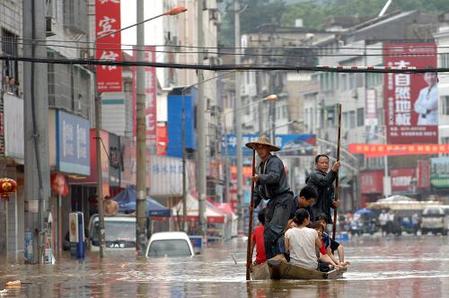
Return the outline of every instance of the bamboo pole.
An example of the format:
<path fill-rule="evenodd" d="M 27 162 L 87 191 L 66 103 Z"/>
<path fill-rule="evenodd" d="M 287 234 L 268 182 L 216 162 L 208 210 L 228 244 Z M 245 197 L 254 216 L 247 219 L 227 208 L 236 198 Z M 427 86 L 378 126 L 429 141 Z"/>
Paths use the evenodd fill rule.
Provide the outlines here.
<path fill-rule="evenodd" d="M 249 211 L 249 221 L 248 232 L 247 253 L 246 274 L 246 280 L 250 280 L 250 275 L 251 257 L 251 253 L 252 229 L 253 223 L 254 203 L 254 199 L 253 195 L 254 193 L 255 183 L 253 179 L 251 186 L 251 189 Z M 255 154 L 256 152 L 253 148 L 252 161 L 252 177 L 256 176 L 255 175 Z"/>
<path fill-rule="evenodd" d="M 340 157 L 341 137 L 341 104 L 337 103 L 337 113 L 338 117 L 337 130 L 337 161 L 340 161 Z M 332 233 L 332 239 L 335 240 L 336 231 L 337 213 L 337 208 L 334 208 L 333 222 Z M 339 172 L 337 172 L 337 174 L 335 182 L 335 191 L 334 198 L 336 202 L 339 200 Z"/>

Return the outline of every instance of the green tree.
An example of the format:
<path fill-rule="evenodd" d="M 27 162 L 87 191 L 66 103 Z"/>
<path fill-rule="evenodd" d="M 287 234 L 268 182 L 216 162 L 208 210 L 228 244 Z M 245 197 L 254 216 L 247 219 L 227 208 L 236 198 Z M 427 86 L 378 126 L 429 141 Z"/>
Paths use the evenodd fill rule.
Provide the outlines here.
<path fill-rule="evenodd" d="M 281 26 L 281 18 L 285 11 L 285 3 L 281 0 L 241 0 L 241 7 L 246 7 L 246 9 L 242 12 L 240 17 L 241 27 L 241 32 L 242 34 L 256 31 L 261 24 L 271 23 Z M 220 29 L 220 44 L 227 46 L 234 46 L 234 21 L 233 0 L 225 2 L 223 11 L 221 11 L 224 16 L 222 25 Z"/>

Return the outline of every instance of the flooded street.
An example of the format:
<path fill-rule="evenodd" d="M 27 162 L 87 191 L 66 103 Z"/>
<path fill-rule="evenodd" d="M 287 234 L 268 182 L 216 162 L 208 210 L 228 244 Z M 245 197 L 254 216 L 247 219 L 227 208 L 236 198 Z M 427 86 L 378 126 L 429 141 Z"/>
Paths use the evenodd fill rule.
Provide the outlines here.
<path fill-rule="evenodd" d="M 437 236 L 389 238 L 371 237 L 355 237 L 345 245 L 347 258 L 352 264 L 344 279 L 333 281 L 245 281 L 245 273 L 246 243 L 237 239 L 224 245 L 213 245 L 204 250 L 203 254 L 187 259 L 137 259 L 131 254 L 108 254 L 101 263 L 95 255 L 91 255 L 82 263 L 67 258 L 59 261 L 57 265 L 46 265 L 40 266 L 7 264 L 1 268 L 0 284 L 3 289 L 5 282 L 18 279 L 25 283 L 18 289 L 9 289 L 5 296 L 38 297 L 193 297 L 357 297 L 444 297 L 449 291 L 449 249 L 447 237 Z"/>

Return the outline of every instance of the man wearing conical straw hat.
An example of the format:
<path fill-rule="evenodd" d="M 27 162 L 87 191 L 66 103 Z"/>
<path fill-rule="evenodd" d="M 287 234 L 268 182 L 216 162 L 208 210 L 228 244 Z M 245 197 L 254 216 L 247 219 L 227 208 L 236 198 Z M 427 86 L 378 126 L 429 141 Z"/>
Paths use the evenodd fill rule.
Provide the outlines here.
<path fill-rule="evenodd" d="M 277 155 L 272 155 L 271 152 L 280 150 L 280 148 L 270 143 L 269 139 L 265 136 L 261 136 L 257 141 L 247 143 L 246 146 L 256 151 L 260 159 L 260 162 L 256 170 L 256 174 L 251 178 L 255 182 L 254 197 L 254 208 L 260 203 L 262 199 L 267 200 L 265 228 L 264 227 L 265 252 L 268 260 L 278 254 L 283 253 L 280 249 L 278 242 L 282 235 L 288 221 L 293 201 L 293 192 L 290 191 L 283 163 Z"/>

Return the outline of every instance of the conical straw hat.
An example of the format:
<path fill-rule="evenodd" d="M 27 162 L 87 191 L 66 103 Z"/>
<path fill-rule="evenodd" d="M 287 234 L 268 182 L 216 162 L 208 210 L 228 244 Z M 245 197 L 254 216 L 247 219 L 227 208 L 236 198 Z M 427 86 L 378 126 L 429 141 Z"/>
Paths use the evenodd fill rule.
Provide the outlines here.
<path fill-rule="evenodd" d="M 279 151 L 280 149 L 280 147 L 278 147 L 270 143 L 270 141 L 267 136 L 264 135 L 260 136 L 258 140 L 253 142 L 248 142 L 246 145 L 246 147 L 256 150 L 255 146 L 258 145 L 262 145 L 267 147 L 271 150 L 269 151 Z"/>

